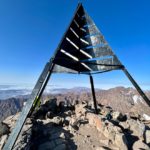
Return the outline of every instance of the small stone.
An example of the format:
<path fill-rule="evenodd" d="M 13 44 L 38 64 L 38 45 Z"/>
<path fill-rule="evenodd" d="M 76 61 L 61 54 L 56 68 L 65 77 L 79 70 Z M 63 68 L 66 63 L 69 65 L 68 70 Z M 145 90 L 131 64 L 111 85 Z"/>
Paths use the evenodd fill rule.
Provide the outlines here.
<path fill-rule="evenodd" d="M 128 122 L 119 122 L 119 126 L 120 125 L 125 129 L 129 129 L 130 126 L 128 126 L 130 125 L 126 123 Z"/>
<path fill-rule="evenodd" d="M 86 140 L 83 140 L 83 144 L 87 143 L 86 142 Z"/>
<path fill-rule="evenodd" d="M 108 139 L 104 139 L 106 140 L 100 140 L 100 144 L 101 143 L 105 145 L 109 146 L 109 145 L 111 141 Z"/>
<path fill-rule="evenodd" d="M 64 112 L 65 115 L 70 116 L 72 115 L 72 111 L 69 110 L 69 111 Z"/>
<path fill-rule="evenodd" d="M 146 130 L 145 133 L 145 140 L 147 144 L 150 144 L 150 130 Z"/>
<path fill-rule="evenodd" d="M 117 111 L 115 112 L 114 113 L 113 111 L 112 116 L 114 120 L 125 121 L 127 120 L 127 116 L 122 114 L 123 113 L 121 113 Z"/>
<path fill-rule="evenodd" d="M 69 126 L 69 121 L 68 120 L 64 120 L 63 125 L 68 126 Z"/>
<path fill-rule="evenodd" d="M 91 137 L 89 136 L 91 135 L 86 135 L 87 138 Z"/>
<path fill-rule="evenodd" d="M 52 122 L 56 124 L 57 125 L 62 125 L 63 119 L 61 117 L 57 116 L 58 117 L 54 117 L 52 120 Z"/>
<path fill-rule="evenodd" d="M 32 124 L 32 122 L 31 118 L 27 118 L 25 125 L 26 124 Z"/>
<path fill-rule="evenodd" d="M 147 146 L 149 145 L 147 145 L 140 140 L 139 140 L 134 143 L 132 148 L 134 149 L 132 150 L 150 150 L 150 148 Z"/>
<path fill-rule="evenodd" d="M 65 134 L 63 133 L 61 133 L 59 137 L 63 138 L 64 140 L 65 138 Z"/>
<path fill-rule="evenodd" d="M 53 119 L 54 115 L 54 113 L 50 111 L 48 111 L 46 115 L 46 118 Z"/>

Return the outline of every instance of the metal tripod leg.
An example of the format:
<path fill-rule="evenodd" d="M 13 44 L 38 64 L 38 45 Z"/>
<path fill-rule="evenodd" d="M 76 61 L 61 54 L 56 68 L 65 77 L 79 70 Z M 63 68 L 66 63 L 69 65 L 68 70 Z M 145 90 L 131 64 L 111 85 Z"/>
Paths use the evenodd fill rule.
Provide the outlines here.
<path fill-rule="evenodd" d="M 149 107 L 150 105 L 150 100 L 148 98 L 139 86 L 129 73 L 126 68 L 121 69 L 123 70 L 123 71 L 131 82 L 137 90 L 139 93 L 143 98 Z"/>
<path fill-rule="evenodd" d="M 98 114 L 97 104 L 96 99 L 94 87 L 93 77 L 91 75 L 89 76 L 90 78 L 91 87 L 93 98 L 95 110 L 95 113 Z"/>
<path fill-rule="evenodd" d="M 15 143 L 21 131 L 23 126 L 30 111 L 36 98 L 41 96 L 45 87 L 47 84 L 52 72 L 54 65 L 52 62 L 53 61 L 51 61 L 47 63 L 37 82 L 30 96 L 30 97 L 25 106 L 24 106 L 22 111 L 17 122 L 16 121 L 16 125 L 9 137 L 3 149 L 4 150 L 12 150 Z"/>

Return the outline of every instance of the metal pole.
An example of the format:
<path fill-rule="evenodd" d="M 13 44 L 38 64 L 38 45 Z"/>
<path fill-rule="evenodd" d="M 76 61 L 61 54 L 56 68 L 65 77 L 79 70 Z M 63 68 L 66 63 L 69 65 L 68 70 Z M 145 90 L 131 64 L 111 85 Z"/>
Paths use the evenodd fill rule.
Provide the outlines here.
<path fill-rule="evenodd" d="M 93 98 L 95 110 L 95 113 L 98 114 L 97 104 L 96 99 L 95 92 L 93 79 L 92 75 L 89 76 L 90 78 L 91 87 Z"/>
<path fill-rule="evenodd" d="M 29 99 L 26 104 L 23 108 L 22 112 L 20 114 L 19 119 L 18 119 L 15 127 L 9 137 L 5 145 L 4 146 L 3 150 L 12 150 L 15 143 L 21 131 L 23 126 L 30 111 L 36 98 L 38 97 L 36 96 L 41 96 L 42 93 L 46 85 L 47 84 L 52 72 L 54 65 L 52 61 L 51 61 L 47 63 L 37 82 L 31 94 Z"/>
<path fill-rule="evenodd" d="M 48 73 L 44 83 L 43 82 L 43 86 L 42 86 L 40 91 L 39 92 L 37 96 L 38 99 L 37 102 L 35 103 L 35 107 L 36 105 L 38 102 L 39 99 L 40 100 L 41 97 L 44 91 L 46 86 L 47 86 L 48 82 L 50 79 L 53 69 L 55 64 L 53 62 L 52 64 L 49 69 L 50 69 Z M 32 114 L 35 108 L 33 107 L 32 107 L 27 117 L 30 117 Z M 49 61 L 52 62 L 52 60 Z"/>
<path fill-rule="evenodd" d="M 126 68 L 121 69 L 123 70 L 123 71 L 131 82 L 137 90 L 139 93 L 143 98 L 149 107 L 150 105 L 150 100 L 148 98 L 139 86 L 129 73 Z"/>

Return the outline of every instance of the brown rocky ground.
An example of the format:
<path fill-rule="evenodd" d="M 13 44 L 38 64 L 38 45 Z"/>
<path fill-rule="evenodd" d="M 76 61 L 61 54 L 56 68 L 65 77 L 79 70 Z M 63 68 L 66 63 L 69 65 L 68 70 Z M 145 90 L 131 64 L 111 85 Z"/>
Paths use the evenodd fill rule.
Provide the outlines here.
<path fill-rule="evenodd" d="M 150 122 L 145 120 L 142 116 L 138 116 L 134 114 L 123 114 L 117 111 L 113 111 L 110 107 L 98 105 L 99 113 L 97 114 L 94 113 L 93 102 L 84 102 L 72 105 L 66 105 L 63 102 L 59 103 L 56 99 L 52 99 L 44 102 L 37 110 L 33 112 L 32 117 L 28 118 L 16 143 L 13 149 L 16 150 L 54 150 L 111 150 L 150 150 Z M 0 126 L 0 137 L 0 148 L 1 150 L 6 141 L 10 132 L 11 132 L 20 113 L 17 113 L 16 115 L 6 118 Z"/>

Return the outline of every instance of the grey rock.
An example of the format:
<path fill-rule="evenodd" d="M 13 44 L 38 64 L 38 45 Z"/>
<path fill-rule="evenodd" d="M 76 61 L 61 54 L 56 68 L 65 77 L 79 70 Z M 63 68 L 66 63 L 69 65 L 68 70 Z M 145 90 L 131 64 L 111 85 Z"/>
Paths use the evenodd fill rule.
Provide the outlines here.
<path fill-rule="evenodd" d="M 141 121 L 140 123 L 137 119 L 137 121 L 132 119 L 128 119 L 127 122 L 129 125 L 130 130 L 133 132 L 133 135 L 137 136 L 142 139 L 143 139 L 143 135 L 145 131 L 145 126 Z"/>
<path fill-rule="evenodd" d="M 57 125 L 62 125 L 63 123 L 63 121 L 64 119 L 58 116 L 54 117 L 52 120 L 51 118 L 51 122 L 52 122 Z"/>
<path fill-rule="evenodd" d="M 144 143 L 140 140 L 139 140 L 134 143 L 132 148 L 134 149 L 132 150 L 142 150 L 140 149 L 146 150 L 150 150 L 149 146 Z"/>
<path fill-rule="evenodd" d="M 123 150 L 128 150 L 127 144 L 128 144 L 126 139 L 124 135 L 125 134 L 119 133 L 115 135 L 115 142 L 117 146 Z"/>
<path fill-rule="evenodd" d="M 67 146 L 66 148 L 66 144 L 62 144 L 58 145 L 55 149 L 54 147 L 54 150 L 66 150 Z"/>
<path fill-rule="evenodd" d="M 50 111 L 48 111 L 46 115 L 46 118 L 52 119 L 54 117 L 54 113 Z"/>
<path fill-rule="evenodd" d="M 8 136 L 9 135 L 3 135 L 0 139 L 0 149 L 2 149 L 5 143 Z"/>
<path fill-rule="evenodd" d="M 126 121 L 127 120 L 127 116 L 122 114 L 123 113 L 121 113 L 117 111 L 116 111 L 112 113 L 112 116 L 114 120 L 122 121 Z"/>
<path fill-rule="evenodd" d="M 7 125 L 3 123 L 0 123 L 0 137 L 5 134 L 9 134 L 9 129 Z"/>

